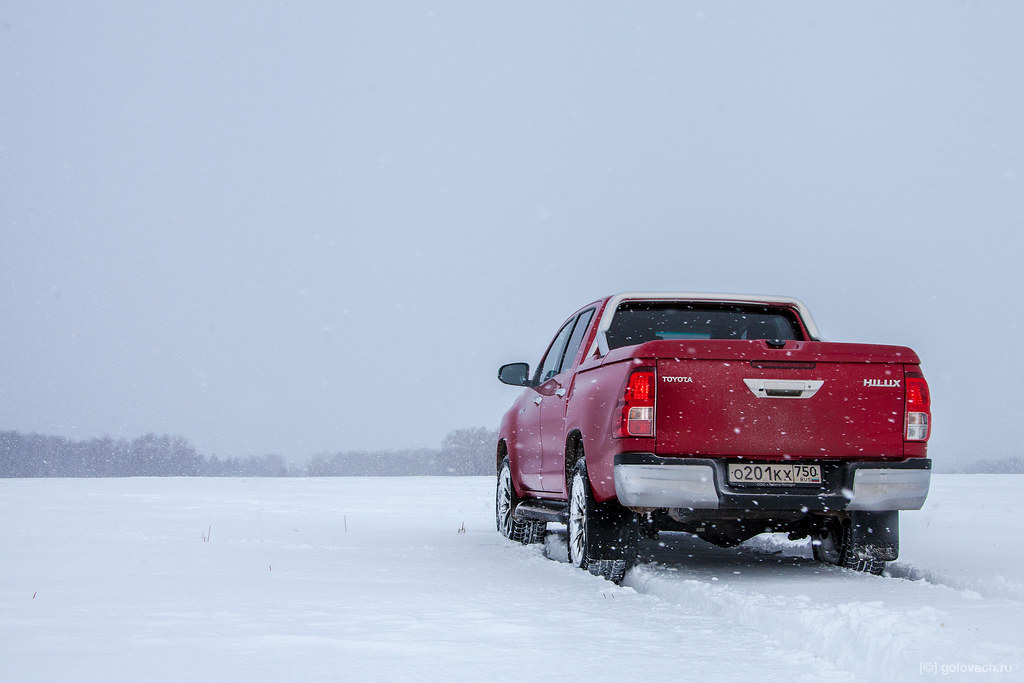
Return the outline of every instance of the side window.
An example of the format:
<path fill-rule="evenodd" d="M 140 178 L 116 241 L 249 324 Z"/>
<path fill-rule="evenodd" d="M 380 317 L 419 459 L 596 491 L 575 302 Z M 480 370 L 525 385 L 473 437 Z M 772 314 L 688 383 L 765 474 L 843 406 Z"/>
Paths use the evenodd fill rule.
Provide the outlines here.
<path fill-rule="evenodd" d="M 575 360 L 594 314 L 594 308 L 581 313 L 576 324 L 565 351 L 564 358 L 559 370 L 561 372 L 568 370 L 572 365 Z"/>
<path fill-rule="evenodd" d="M 542 384 L 558 374 L 567 341 L 572 331 L 575 318 L 566 323 L 560 330 L 551 344 L 545 357 L 542 361 L 538 373 L 538 382 Z"/>

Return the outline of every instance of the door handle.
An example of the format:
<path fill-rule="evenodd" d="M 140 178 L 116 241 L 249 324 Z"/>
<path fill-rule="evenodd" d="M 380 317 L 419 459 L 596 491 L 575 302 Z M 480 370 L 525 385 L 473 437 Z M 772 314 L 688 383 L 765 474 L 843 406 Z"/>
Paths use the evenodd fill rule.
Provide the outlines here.
<path fill-rule="evenodd" d="M 744 382 L 755 397 L 760 398 L 807 399 L 813 397 L 818 390 L 823 386 L 825 380 L 781 380 L 759 379 L 743 379 Z"/>
<path fill-rule="evenodd" d="M 563 388 L 561 388 L 555 391 L 555 395 L 559 397 L 564 397 L 567 391 Z"/>
<path fill-rule="evenodd" d="M 535 406 L 536 405 L 540 405 L 542 401 L 542 397 L 539 396 L 534 399 Z"/>

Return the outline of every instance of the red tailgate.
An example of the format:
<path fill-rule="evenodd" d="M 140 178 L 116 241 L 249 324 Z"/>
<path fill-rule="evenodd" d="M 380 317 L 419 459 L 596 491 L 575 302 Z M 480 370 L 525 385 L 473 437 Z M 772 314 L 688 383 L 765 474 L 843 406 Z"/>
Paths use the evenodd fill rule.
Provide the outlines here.
<path fill-rule="evenodd" d="M 653 342 L 637 349 L 657 358 L 656 452 L 660 455 L 742 456 L 777 458 L 869 458 L 900 457 L 904 456 L 904 363 L 917 364 L 917 355 L 905 347 L 817 342 L 788 342 L 784 348 L 774 348 L 765 341 L 723 341 Z"/>

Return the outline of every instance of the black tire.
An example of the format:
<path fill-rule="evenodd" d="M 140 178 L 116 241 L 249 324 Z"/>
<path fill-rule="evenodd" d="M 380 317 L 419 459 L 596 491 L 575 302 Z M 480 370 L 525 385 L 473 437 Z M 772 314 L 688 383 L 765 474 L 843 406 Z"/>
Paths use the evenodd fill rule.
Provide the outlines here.
<path fill-rule="evenodd" d="M 575 467 L 568 483 L 569 517 L 567 528 L 568 557 L 573 565 L 619 584 L 629 569 L 636 563 L 639 537 L 639 518 L 636 514 L 624 508 L 616 501 L 595 503 L 587 472 L 585 461 L 581 459 Z"/>
<path fill-rule="evenodd" d="M 507 456 L 502 462 L 498 475 L 496 490 L 495 517 L 498 531 L 511 540 L 524 544 L 540 543 L 544 537 L 546 529 L 546 522 L 531 520 L 517 520 L 514 515 L 515 509 L 520 501 L 513 486 L 509 461 Z"/>
<path fill-rule="evenodd" d="M 882 575 L 887 561 L 879 556 L 878 549 L 868 545 L 857 546 L 854 529 L 855 520 L 832 518 L 826 526 L 826 532 L 823 538 L 812 540 L 812 554 L 817 561 L 875 575 Z"/>

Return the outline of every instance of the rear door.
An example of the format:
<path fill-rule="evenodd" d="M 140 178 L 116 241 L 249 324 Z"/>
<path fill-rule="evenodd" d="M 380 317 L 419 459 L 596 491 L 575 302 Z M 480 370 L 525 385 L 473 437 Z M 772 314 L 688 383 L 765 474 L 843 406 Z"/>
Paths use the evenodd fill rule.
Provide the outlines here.
<path fill-rule="evenodd" d="M 540 405 L 540 413 L 542 444 L 542 487 L 545 492 L 566 493 L 564 469 L 565 447 L 565 423 L 567 404 L 570 397 L 579 353 L 595 311 L 590 309 L 579 313 L 573 320 L 573 329 L 558 366 L 557 372 L 542 389 L 542 401 Z"/>
<path fill-rule="evenodd" d="M 536 379 L 539 384 L 526 392 L 519 400 L 518 426 L 516 447 L 522 485 L 534 491 L 545 491 L 541 476 L 543 456 L 542 425 L 542 407 L 546 401 L 550 402 L 559 400 L 556 394 L 561 386 L 555 378 L 559 373 L 566 346 L 572 333 L 576 318 L 574 317 L 562 326 L 549 346 L 538 367 Z"/>

